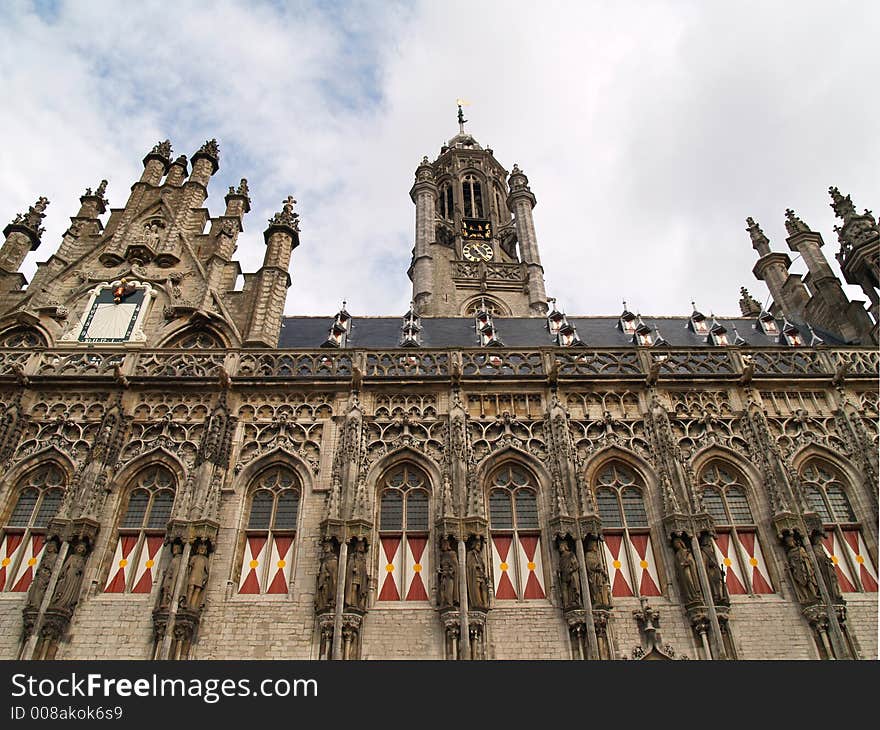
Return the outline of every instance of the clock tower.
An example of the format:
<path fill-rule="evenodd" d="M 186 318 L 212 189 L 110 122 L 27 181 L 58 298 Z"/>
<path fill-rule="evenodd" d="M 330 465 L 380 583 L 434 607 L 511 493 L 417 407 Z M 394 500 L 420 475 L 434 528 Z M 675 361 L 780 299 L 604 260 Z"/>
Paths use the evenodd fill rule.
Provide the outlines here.
<path fill-rule="evenodd" d="M 409 193 L 416 207 L 415 247 L 408 274 L 413 283 L 413 299 L 418 316 L 471 316 L 483 304 L 497 316 L 546 316 L 547 306 L 543 276 L 532 217 L 532 210 L 536 202 L 524 173 L 515 164 L 510 175 L 494 157 L 492 149 L 483 147 L 464 130 L 465 118 L 459 105 L 459 133 L 442 146 L 438 157 L 432 163 L 426 156 L 416 169 L 415 182 Z"/>

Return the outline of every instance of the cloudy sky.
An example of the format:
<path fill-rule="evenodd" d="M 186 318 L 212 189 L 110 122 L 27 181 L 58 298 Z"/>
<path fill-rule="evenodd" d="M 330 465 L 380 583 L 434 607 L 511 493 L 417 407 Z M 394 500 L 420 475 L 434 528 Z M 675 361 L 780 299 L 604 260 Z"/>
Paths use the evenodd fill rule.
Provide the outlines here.
<path fill-rule="evenodd" d="M 530 2 L 522 1 L 328 2 L 85 2 L 5 0 L 0 7 L 0 70 L 4 102 L 0 110 L 0 220 L 9 220 L 43 194 L 51 200 L 41 249 L 28 256 L 25 275 L 55 250 L 84 189 L 107 177 L 111 207 L 121 207 L 141 170 L 141 158 L 160 139 L 171 138 L 175 154 L 191 155 L 208 138 L 218 138 L 222 158 L 207 205 L 214 216 L 223 213 L 226 187 L 247 176 L 253 202 L 237 252 L 246 272 L 261 265 L 266 220 L 292 192 L 302 219 L 302 245 L 293 254 L 287 314 L 331 314 L 345 298 L 353 315 L 403 314 L 411 294 L 406 272 L 413 243 L 414 209 L 408 195 L 416 165 L 457 132 L 455 98 L 465 98 L 469 131 L 509 169 L 519 163 L 539 201 L 534 215 L 548 290 L 570 314 L 617 314 L 623 299 L 644 314 L 688 314 L 691 299 L 706 313 L 738 314 L 739 287 L 745 284 L 762 303 L 769 293 L 750 273 L 755 260 L 743 219 L 750 214 L 760 222 L 776 250 L 785 250 L 784 208 L 790 207 L 824 236 L 829 260 L 837 249 L 827 188 L 835 184 L 859 206 L 880 213 L 879 132 L 880 2 Z"/>

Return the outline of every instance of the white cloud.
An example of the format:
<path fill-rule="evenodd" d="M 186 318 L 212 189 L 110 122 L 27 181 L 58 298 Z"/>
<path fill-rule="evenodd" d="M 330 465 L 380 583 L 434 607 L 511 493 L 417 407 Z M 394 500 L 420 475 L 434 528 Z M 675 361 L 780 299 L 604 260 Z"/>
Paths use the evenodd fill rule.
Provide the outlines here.
<path fill-rule="evenodd" d="M 509 168 L 517 161 L 527 173 L 539 202 L 534 214 L 549 291 L 572 313 L 617 313 L 622 297 L 646 314 L 685 314 L 692 298 L 706 311 L 732 315 L 742 283 L 764 300 L 767 291 L 750 276 L 755 257 L 744 229 L 747 214 L 761 222 L 776 250 L 786 250 L 782 211 L 789 206 L 824 236 L 829 259 L 837 247 L 826 188 L 834 183 L 867 208 L 880 196 L 880 143 L 874 131 L 878 102 L 873 89 L 880 67 L 875 48 L 880 12 L 871 4 L 798 3 L 797 8 L 764 4 L 451 2 L 275 5 L 229 1 L 208 5 L 137 4 L 60 3 L 56 14 L 41 17 L 23 1 L 6 8 L 7 41 L 0 49 L 7 102 L 0 113 L 4 138 L 0 215 L 9 218 L 44 193 L 51 201 L 42 248 L 28 259 L 26 275 L 55 248 L 83 189 L 108 176 L 111 205 L 120 207 L 140 172 L 140 159 L 157 139 L 171 138 L 177 153 L 191 154 L 209 136 L 221 141 L 221 166 L 207 204 L 214 215 L 222 214 L 226 186 L 248 176 L 254 210 L 246 219 L 238 253 L 246 270 L 255 270 L 262 260 L 265 220 L 292 191 L 303 219 L 302 245 L 293 255 L 287 313 L 332 313 L 346 297 L 352 314 L 401 314 L 409 298 L 408 266 L 414 224 L 408 192 L 416 164 L 456 132 L 454 98 L 470 99 L 468 129 Z"/>

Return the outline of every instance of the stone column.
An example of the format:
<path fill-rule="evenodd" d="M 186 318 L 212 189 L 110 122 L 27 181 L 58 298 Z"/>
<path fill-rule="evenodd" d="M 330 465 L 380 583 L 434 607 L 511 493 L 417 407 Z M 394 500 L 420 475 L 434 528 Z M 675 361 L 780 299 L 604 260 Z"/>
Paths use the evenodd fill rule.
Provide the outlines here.
<path fill-rule="evenodd" d="M 522 260 L 526 267 L 529 295 L 530 316 L 545 316 L 548 310 L 542 267 L 538 248 L 532 213 L 536 200 L 528 185 L 528 178 L 515 164 L 509 179 L 510 192 L 507 199 L 508 208 L 514 216 Z"/>
<path fill-rule="evenodd" d="M 431 246 L 435 241 L 435 203 L 438 192 L 434 179 L 434 171 L 426 156 L 417 168 L 415 175 L 416 180 L 410 192 L 410 196 L 416 207 L 415 243 L 410 275 L 413 285 L 413 299 L 415 312 L 420 315 L 434 313 L 429 309 L 433 287 L 433 260 L 431 254 Z"/>

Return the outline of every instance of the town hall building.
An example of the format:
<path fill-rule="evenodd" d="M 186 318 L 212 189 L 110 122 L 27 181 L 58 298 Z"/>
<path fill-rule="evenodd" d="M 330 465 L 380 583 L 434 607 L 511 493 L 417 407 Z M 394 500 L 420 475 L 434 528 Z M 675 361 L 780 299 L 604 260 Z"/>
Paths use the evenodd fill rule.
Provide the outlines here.
<path fill-rule="evenodd" d="M 624 306 L 617 316 L 579 316 L 548 295 L 532 211 L 538 200 L 523 169 L 506 167 L 468 132 L 459 109 L 459 132 L 415 168 L 411 308 L 385 318 L 341 310 L 323 317 L 288 316 L 282 312 L 300 239 L 299 217 L 289 196 L 264 228 L 264 262 L 257 272 L 242 272 L 234 254 L 251 202 L 245 178 L 225 196 L 226 210 L 212 216 L 204 206 L 221 154 L 213 139 L 188 158 L 161 141 L 143 158 L 144 170 L 123 206 L 109 209 L 106 180 L 84 192 L 70 225 L 28 282 L 20 271 L 25 255 L 43 244 L 44 197 L 5 226 L 0 260 L 0 657 L 8 659 L 547 659 L 586 660 L 877 659 L 879 228 L 873 215 L 832 186 L 840 269 L 847 283 L 861 287 L 868 301 L 850 301 L 825 257 L 823 236 L 787 209 L 787 247 L 806 262 L 807 275 L 790 273 L 791 258 L 749 217 L 742 243 L 756 249 L 755 275 L 773 296 L 766 309 L 742 287 L 741 313 L 726 318 L 693 311 L 646 318 Z"/>

